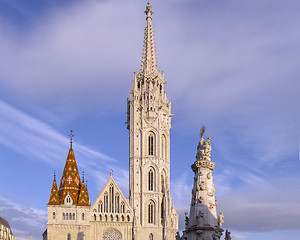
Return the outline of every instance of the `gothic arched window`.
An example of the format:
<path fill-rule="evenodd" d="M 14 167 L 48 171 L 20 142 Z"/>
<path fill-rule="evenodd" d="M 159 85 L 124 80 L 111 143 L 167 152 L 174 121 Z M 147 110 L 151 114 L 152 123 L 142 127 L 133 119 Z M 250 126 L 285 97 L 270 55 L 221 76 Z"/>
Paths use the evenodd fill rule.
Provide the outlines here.
<path fill-rule="evenodd" d="M 109 212 L 114 212 L 114 188 L 113 184 L 111 184 L 109 190 Z"/>
<path fill-rule="evenodd" d="M 162 134 L 161 141 L 161 158 L 166 159 L 166 137 L 163 135 Z"/>
<path fill-rule="evenodd" d="M 153 156 L 154 154 L 154 148 L 155 140 L 155 136 L 153 132 L 150 132 L 149 136 L 148 134 L 148 155 L 149 155 Z"/>
<path fill-rule="evenodd" d="M 153 240 L 153 235 L 154 234 L 150 233 L 149 238 L 149 240 Z"/>
<path fill-rule="evenodd" d="M 71 235 L 70 232 L 67 236 L 67 240 L 71 240 Z"/>
<path fill-rule="evenodd" d="M 63 220 L 65 220 L 65 213 L 63 213 Z"/>
<path fill-rule="evenodd" d="M 98 212 L 103 212 L 103 205 L 102 201 L 99 201 L 98 206 Z"/>
<path fill-rule="evenodd" d="M 150 224 L 154 224 L 154 220 L 155 216 L 154 217 L 155 211 L 155 207 L 153 202 L 151 201 L 148 205 L 148 223 Z"/>
<path fill-rule="evenodd" d="M 119 200 L 120 198 L 118 193 L 116 193 L 115 200 L 115 212 L 118 213 L 120 212 L 119 205 Z"/>
<path fill-rule="evenodd" d="M 151 168 L 148 173 L 148 189 L 149 191 L 153 191 L 154 189 L 154 176 L 155 178 L 154 170 Z"/>
<path fill-rule="evenodd" d="M 86 219 L 85 218 L 85 216 L 83 212 L 82 214 L 82 220 Z"/>
<path fill-rule="evenodd" d="M 121 205 L 121 213 L 125 213 L 125 204 L 122 200 Z"/>
<path fill-rule="evenodd" d="M 54 211 L 52 215 L 53 217 L 51 218 L 55 219 L 55 213 Z"/>
<path fill-rule="evenodd" d="M 73 213 L 73 220 L 75 220 L 75 213 Z"/>
<path fill-rule="evenodd" d="M 108 194 L 106 191 L 104 194 L 104 212 L 108 212 Z"/>

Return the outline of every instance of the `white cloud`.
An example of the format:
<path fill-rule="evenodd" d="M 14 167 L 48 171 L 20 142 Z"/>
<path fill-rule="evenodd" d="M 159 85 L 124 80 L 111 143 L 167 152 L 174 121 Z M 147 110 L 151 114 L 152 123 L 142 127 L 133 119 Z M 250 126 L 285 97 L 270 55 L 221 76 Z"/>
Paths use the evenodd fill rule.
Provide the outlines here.
<path fill-rule="evenodd" d="M 16 236 L 16 239 L 29 239 L 30 235 L 32 235 L 34 240 L 41 238 L 41 233 L 45 230 L 47 221 L 47 212 L 39 209 L 21 205 L 17 203 L 12 200 L 0 195 L 0 212 L 3 217 L 8 220 L 9 223 L 14 235 Z"/>
<path fill-rule="evenodd" d="M 283 178 L 271 180 L 263 182 L 255 182 L 239 189 L 234 189 L 225 195 L 220 197 L 218 209 L 220 211 L 224 211 L 225 220 L 224 227 L 234 231 L 247 232 L 267 232 L 285 230 L 291 230 L 300 229 L 300 225 L 298 220 L 300 216 L 300 210 L 299 202 L 294 199 L 299 199 L 300 195 L 299 189 L 298 187 L 299 177 L 292 176 Z"/>

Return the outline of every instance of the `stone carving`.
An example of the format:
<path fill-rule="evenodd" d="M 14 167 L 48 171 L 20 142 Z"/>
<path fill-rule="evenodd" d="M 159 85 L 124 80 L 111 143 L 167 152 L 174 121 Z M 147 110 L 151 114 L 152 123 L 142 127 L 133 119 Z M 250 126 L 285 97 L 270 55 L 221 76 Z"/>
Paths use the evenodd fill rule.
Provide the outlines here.
<path fill-rule="evenodd" d="M 215 203 L 210 202 L 208 206 L 209 209 L 213 209 L 215 207 Z"/>
<path fill-rule="evenodd" d="M 210 161 L 211 153 L 211 142 L 210 142 L 212 138 L 207 138 L 205 141 L 203 138 L 204 133 L 205 129 L 205 127 L 203 126 L 200 134 L 201 138 L 197 147 L 197 151 L 196 158 L 198 160 L 205 160 Z"/>
<path fill-rule="evenodd" d="M 208 174 L 207 172 L 207 178 L 210 179 L 211 179 L 212 176 L 210 171 Z"/>
<path fill-rule="evenodd" d="M 218 232 L 214 232 L 212 235 L 212 239 L 215 240 L 220 240 L 221 234 Z"/>
<path fill-rule="evenodd" d="M 202 196 L 201 195 L 198 199 L 198 203 L 203 203 L 204 200 Z"/>
<path fill-rule="evenodd" d="M 186 230 L 188 227 L 189 219 L 188 214 L 189 213 L 185 212 L 185 226 Z"/>
<path fill-rule="evenodd" d="M 199 227 L 203 225 L 203 223 L 204 213 L 200 211 L 199 211 L 197 215 L 196 214 L 197 226 Z"/>
<path fill-rule="evenodd" d="M 177 232 L 176 235 L 176 240 L 181 240 L 181 238 L 179 234 L 179 232 Z"/>
<path fill-rule="evenodd" d="M 200 190 L 202 191 L 207 190 L 207 187 L 205 182 L 203 180 L 200 184 Z"/>
<path fill-rule="evenodd" d="M 224 214 L 225 213 L 221 212 L 218 217 L 218 225 L 221 229 L 224 222 Z"/>
<path fill-rule="evenodd" d="M 226 229 L 225 236 L 225 240 L 231 240 L 231 232 L 230 232 L 227 230 Z"/>

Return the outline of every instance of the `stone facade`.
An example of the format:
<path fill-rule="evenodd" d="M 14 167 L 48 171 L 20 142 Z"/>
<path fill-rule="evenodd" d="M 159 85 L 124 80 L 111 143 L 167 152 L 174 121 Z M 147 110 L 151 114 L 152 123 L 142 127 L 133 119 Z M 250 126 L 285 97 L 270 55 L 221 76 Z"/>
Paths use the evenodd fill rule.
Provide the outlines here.
<path fill-rule="evenodd" d="M 93 204 L 90 206 L 88 192 L 85 186 L 84 179 L 80 180 L 77 165 L 72 147 L 72 140 L 64 171 L 58 188 L 54 177 L 48 207 L 48 216 L 47 231 L 43 234 L 43 239 L 54 240 L 81 240 L 85 239 L 92 240 L 175 240 L 178 229 L 178 216 L 172 203 L 170 195 L 170 149 L 171 111 L 171 102 L 167 99 L 164 87 L 164 76 L 162 72 L 158 71 L 157 67 L 152 19 L 153 10 L 148 2 L 145 10 L 147 23 L 145 28 L 144 47 L 141 68 L 139 72 L 135 71 L 133 84 L 127 104 L 127 127 L 129 131 L 129 166 L 129 199 L 125 198 L 114 179 L 112 173 L 105 186 Z"/>
<path fill-rule="evenodd" d="M 15 240 L 15 236 L 13 236 L 13 234 L 11 230 L 8 222 L 4 218 L 0 217 L 0 240 Z"/>
<path fill-rule="evenodd" d="M 203 125 L 201 132 L 201 139 L 199 142 L 197 149 L 196 160 L 191 167 L 194 173 L 194 182 L 192 192 L 192 196 L 189 216 L 186 212 L 186 227 L 181 240 L 219 240 L 223 232 L 222 225 L 224 221 L 222 212 L 218 217 L 216 212 L 217 202 L 215 198 L 215 186 L 213 183 L 213 179 L 212 172 L 215 166 L 215 163 L 211 161 L 211 137 L 204 140 L 203 136 L 205 129 Z"/>

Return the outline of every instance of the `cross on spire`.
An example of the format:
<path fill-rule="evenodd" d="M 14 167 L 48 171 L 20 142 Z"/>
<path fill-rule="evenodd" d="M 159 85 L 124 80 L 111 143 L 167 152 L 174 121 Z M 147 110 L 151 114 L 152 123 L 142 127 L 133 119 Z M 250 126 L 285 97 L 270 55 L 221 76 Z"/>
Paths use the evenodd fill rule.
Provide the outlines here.
<path fill-rule="evenodd" d="M 70 140 L 70 149 L 72 149 L 72 145 L 73 141 L 72 141 L 74 136 L 76 135 L 73 135 L 73 130 L 70 130 L 70 136 L 69 134 Z"/>

